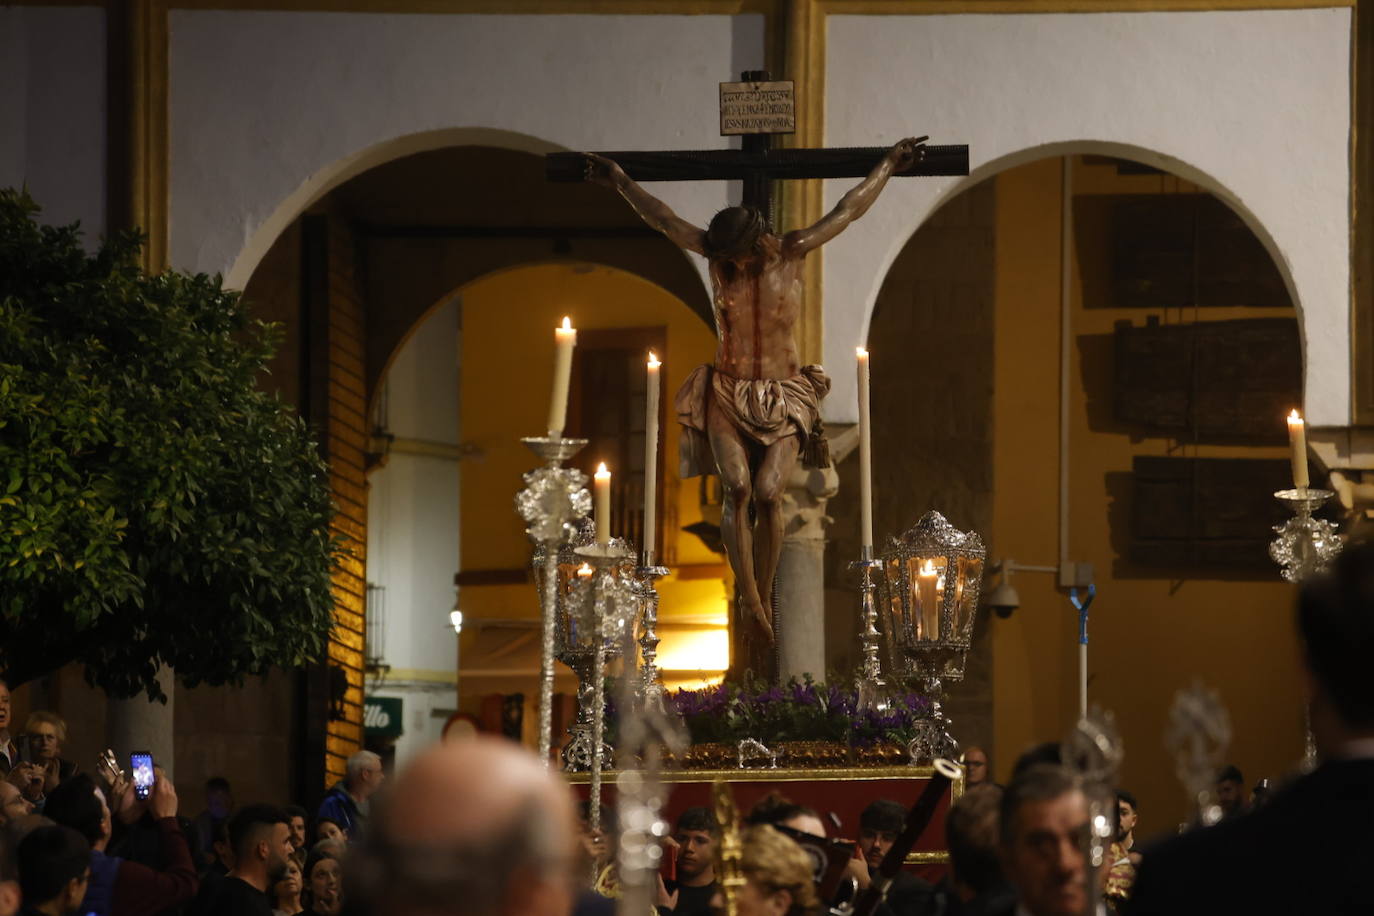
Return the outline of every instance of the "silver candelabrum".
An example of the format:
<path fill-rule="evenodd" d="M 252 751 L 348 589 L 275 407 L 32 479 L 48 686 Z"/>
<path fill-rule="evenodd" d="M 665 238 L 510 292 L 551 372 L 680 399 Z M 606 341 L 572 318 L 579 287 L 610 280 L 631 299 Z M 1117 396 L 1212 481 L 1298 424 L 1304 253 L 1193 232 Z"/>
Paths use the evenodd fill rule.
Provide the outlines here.
<path fill-rule="evenodd" d="M 880 633 L 877 627 L 878 617 L 874 594 L 877 588 L 874 578 L 875 571 L 882 570 L 882 562 L 874 558 L 872 544 L 861 547 L 861 559 L 850 564 L 850 568 L 858 570 L 861 576 L 860 587 L 860 645 L 863 657 L 856 683 L 857 701 L 859 710 L 880 712 L 885 711 L 889 704 L 886 682 L 882 676 L 880 658 Z"/>
<path fill-rule="evenodd" d="M 571 731 L 573 738 L 564 753 L 565 770 L 590 769 L 589 827 L 593 832 L 600 829 L 601 779 L 604 763 L 614 751 L 605 740 L 605 686 L 607 661 L 621 656 L 626 633 L 632 631 L 639 604 L 634 590 L 633 549 L 623 540 L 612 538 L 608 544 L 594 543 L 576 547 L 573 552 L 582 562 L 572 578 L 566 601 L 566 625 L 558 628 L 564 639 L 560 659 L 579 672 L 579 716 Z"/>
<path fill-rule="evenodd" d="M 1300 582 L 1312 575 L 1324 571 L 1340 551 L 1343 545 L 1336 525 L 1330 521 L 1314 518 L 1312 514 L 1336 494 L 1329 490 L 1304 487 L 1277 491 L 1273 495 L 1293 513 L 1294 517 L 1273 528 L 1276 536 L 1269 546 L 1270 557 L 1281 566 L 1283 578 L 1290 582 Z"/>
<path fill-rule="evenodd" d="M 553 650 L 555 658 L 572 670 L 578 681 L 576 718 L 567 731 L 570 737 L 561 754 L 565 771 L 593 770 L 596 758 L 612 753 L 603 738 L 597 755 L 597 737 L 604 729 L 604 684 L 606 664 L 621 656 L 620 633 L 635 616 L 637 601 L 630 572 L 632 551 L 624 541 L 614 538 L 606 548 L 595 543 L 595 526 L 590 518 L 582 518 L 572 525 L 572 535 L 557 548 L 556 561 L 549 565 L 541 547 L 536 549 L 533 565 L 541 593 L 547 589 L 546 577 L 550 568 L 554 577 L 552 615 L 554 622 Z"/>
<path fill-rule="evenodd" d="M 1065 766 L 1075 776 L 1087 803 L 1089 817 L 1088 828 L 1082 840 L 1087 866 L 1086 871 L 1088 891 L 1084 916 L 1095 916 L 1102 897 L 1101 881 L 1115 831 L 1117 802 L 1114 789 L 1124 754 L 1123 744 L 1111 712 L 1094 707 L 1090 712 L 1086 712 L 1061 747 Z"/>
<path fill-rule="evenodd" d="M 636 576 L 643 617 L 638 643 L 641 665 L 638 671 L 632 669 L 636 643 L 633 628 L 626 627 L 620 642 L 624 668 L 618 691 L 618 719 L 616 797 L 620 834 L 617 846 L 617 868 L 621 891 L 617 911 L 620 916 L 639 916 L 651 912 L 657 897 L 657 879 L 663 853 L 661 844 L 670 827 L 662 815 L 668 792 L 661 779 L 663 750 L 681 754 L 688 744 L 687 733 L 680 718 L 665 707 L 654 661 L 658 639 L 654 631 L 657 603 L 653 582 L 667 571 L 654 565 L 652 554 L 646 554 Z M 592 807 L 599 818 L 599 806 L 594 799 Z"/>
<path fill-rule="evenodd" d="M 656 663 L 658 645 L 660 640 L 656 631 L 658 619 L 659 596 L 655 582 L 669 574 L 670 570 L 656 564 L 653 552 L 645 550 L 642 560 L 642 564 L 635 572 L 633 590 L 640 604 L 640 622 L 638 644 L 640 660 L 636 689 L 643 697 L 646 704 L 662 707 L 663 695 L 663 685 L 661 675 Z"/>
<path fill-rule="evenodd" d="M 1165 741 L 1175 760 L 1175 772 L 1188 794 L 1197 825 L 1210 826 L 1220 821 L 1223 813 L 1215 794 L 1217 773 L 1224 762 L 1232 737 L 1232 727 L 1227 710 L 1216 691 L 1205 687 L 1200 682 L 1177 692 L 1170 709 Z"/>
<path fill-rule="evenodd" d="M 560 466 L 587 444 L 587 440 L 551 435 L 522 439 L 523 443 L 545 462 L 545 466 L 523 474 L 525 486 L 516 496 L 517 510 L 526 523 L 526 533 L 535 544 L 543 569 L 540 591 L 541 613 L 541 666 L 539 724 L 539 752 L 546 766 L 551 764 L 555 613 L 557 602 L 557 566 L 559 545 L 570 538 L 572 523 L 587 516 L 591 509 L 591 497 L 586 488 L 587 478 L 580 470 Z"/>

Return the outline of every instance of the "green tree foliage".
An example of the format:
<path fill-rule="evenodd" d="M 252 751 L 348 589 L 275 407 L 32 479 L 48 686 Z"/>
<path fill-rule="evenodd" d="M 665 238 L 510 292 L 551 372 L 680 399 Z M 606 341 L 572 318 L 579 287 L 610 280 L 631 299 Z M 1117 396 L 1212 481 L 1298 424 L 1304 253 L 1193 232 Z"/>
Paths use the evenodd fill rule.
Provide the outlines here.
<path fill-rule="evenodd" d="M 218 278 L 172 272 L 148 277 L 136 264 L 141 241 L 134 233 L 106 241 L 93 256 L 82 250 L 77 227 L 39 226 L 36 206 L 26 193 L 0 189 L 0 667 L 15 685 L 74 661 L 84 664 L 88 680 L 115 696 L 162 695 L 155 672 L 165 662 L 186 685 L 232 683 L 275 666 L 295 666 L 321 657 L 331 622 L 330 574 L 339 548 L 328 530 L 332 512 L 326 469 L 306 427 L 294 411 L 256 385 L 281 336 L 277 328 L 250 318 L 235 292 L 222 289 Z"/>

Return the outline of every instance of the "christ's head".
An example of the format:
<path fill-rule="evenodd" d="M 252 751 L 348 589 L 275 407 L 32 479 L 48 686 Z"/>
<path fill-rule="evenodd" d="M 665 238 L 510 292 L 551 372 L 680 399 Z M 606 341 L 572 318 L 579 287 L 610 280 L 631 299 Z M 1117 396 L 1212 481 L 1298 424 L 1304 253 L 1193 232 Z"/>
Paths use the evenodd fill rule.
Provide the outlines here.
<path fill-rule="evenodd" d="M 710 259 L 735 260 L 749 257 L 755 253 L 758 242 L 767 230 L 767 224 L 761 211 L 754 207 L 735 206 L 723 209 L 713 217 L 706 232 L 706 249 Z"/>

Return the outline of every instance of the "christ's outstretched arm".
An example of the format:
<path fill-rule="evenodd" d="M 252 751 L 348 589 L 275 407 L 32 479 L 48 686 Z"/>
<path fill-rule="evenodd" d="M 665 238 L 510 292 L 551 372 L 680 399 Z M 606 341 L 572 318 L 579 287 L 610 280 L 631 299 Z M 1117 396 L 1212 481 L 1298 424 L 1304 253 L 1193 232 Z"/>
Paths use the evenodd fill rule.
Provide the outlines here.
<path fill-rule="evenodd" d="M 621 167 L 614 161 L 594 153 L 585 153 L 588 163 L 588 179 L 596 183 L 616 190 L 634 209 L 644 222 L 652 228 L 663 233 L 673 243 L 684 249 L 705 256 L 705 232 L 675 214 L 673 210 L 660 200 L 647 192 L 637 183 L 628 177 Z"/>
<path fill-rule="evenodd" d="M 921 145 L 925 138 L 908 138 L 896 143 L 866 178 L 844 195 L 834 209 L 811 227 L 790 232 L 783 239 L 783 252 L 785 256 L 800 257 L 831 240 L 870 208 L 893 173 L 909 166 L 921 153 Z"/>

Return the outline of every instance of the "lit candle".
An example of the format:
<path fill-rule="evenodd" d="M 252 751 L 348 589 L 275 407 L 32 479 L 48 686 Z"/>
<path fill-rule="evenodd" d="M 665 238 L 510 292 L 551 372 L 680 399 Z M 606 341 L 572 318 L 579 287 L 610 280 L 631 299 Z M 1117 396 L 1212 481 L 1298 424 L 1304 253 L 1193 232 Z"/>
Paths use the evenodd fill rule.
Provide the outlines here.
<path fill-rule="evenodd" d="M 939 619 L 943 588 L 943 576 L 935 568 L 931 560 L 926 559 L 918 571 L 917 583 L 920 606 L 920 626 L 919 639 L 927 641 L 939 639 Z"/>
<path fill-rule="evenodd" d="M 598 544 L 604 547 L 608 545 L 611 537 L 610 530 L 611 475 L 604 462 L 599 465 L 594 477 L 595 513 L 596 537 Z"/>
<path fill-rule="evenodd" d="M 579 638 L 577 613 L 574 608 L 567 615 L 568 621 L 570 642 L 576 646 Z M 584 589 L 593 575 L 594 571 L 590 565 L 584 562 L 576 571 L 579 587 Z"/>
<path fill-rule="evenodd" d="M 645 458 L 643 555 L 646 562 L 651 560 L 655 551 L 656 523 L 656 485 L 659 427 L 660 377 L 661 363 L 650 350 L 647 364 Z"/>
<path fill-rule="evenodd" d="M 1291 450 L 1291 460 L 1294 485 L 1296 489 L 1306 489 L 1309 485 L 1309 479 L 1305 430 L 1305 423 L 1295 408 L 1290 414 L 1287 419 Z"/>
<path fill-rule="evenodd" d="M 565 316 L 561 327 L 555 328 L 556 347 L 553 390 L 550 405 L 547 430 L 550 438 L 561 438 L 566 422 L 566 413 L 573 351 L 576 341 L 576 329 L 571 327 L 570 318 Z"/>
<path fill-rule="evenodd" d="M 862 547 L 869 548 L 873 546 L 871 458 L 870 395 L 869 355 L 865 348 L 856 348 L 858 381 L 860 486 Z"/>

